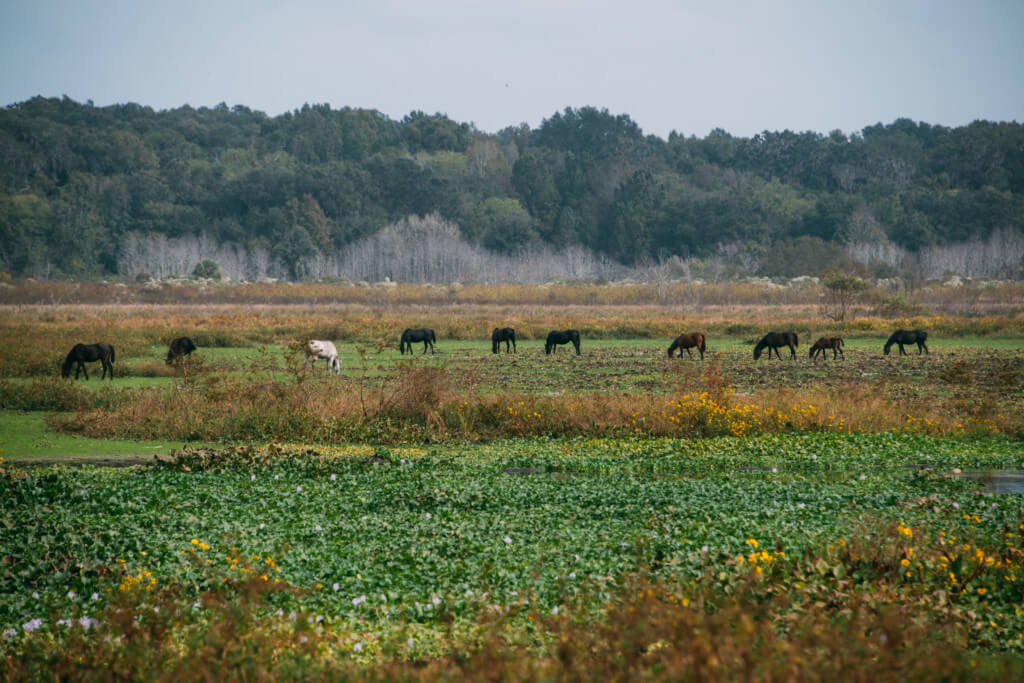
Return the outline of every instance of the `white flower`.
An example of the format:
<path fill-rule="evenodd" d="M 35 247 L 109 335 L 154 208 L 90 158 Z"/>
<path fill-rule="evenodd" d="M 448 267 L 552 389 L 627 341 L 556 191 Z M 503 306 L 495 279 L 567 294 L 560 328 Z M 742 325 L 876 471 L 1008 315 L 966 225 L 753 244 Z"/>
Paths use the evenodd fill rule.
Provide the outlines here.
<path fill-rule="evenodd" d="M 42 618 L 35 618 L 22 625 L 23 630 L 26 632 L 31 632 L 41 627 L 43 623 Z"/>
<path fill-rule="evenodd" d="M 296 489 L 297 492 L 302 492 L 302 486 L 300 485 L 301 486 L 297 486 Z"/>
<path fill-rule="evenodd" d="M 797 508 L 799 509 L 803 509 L 806 507 L 805 503 L 802 502 L 797 504 Z"/>
<path fill-rule="evenodd" d="M 816 460 L 818 456 L 816 455 L 818 454 L 812 454 L 812 456 L 811 456 L 813 460 Z"/>
<path fill-rule="evenodd" d="M 574 556 L 576 561 L 580 561 L 581 559 L 581 558 L 579 554 L 575 554 Z"/>
<path fill-rule="evenodd" d="M 406 643 L 408 647 L 412 647 L 414 644 L 414 640 L 411 638 L 409 638 Z"/>
<path fill-rule="evenodd" d="M 951 506 L 955 509 L 959 509 L 959 507 L 960 507 L 958 503 L 954 501 Z"/>
<path fill-rule="evenodd" d="M 58 626 L 66 627 L 70 627 L 72 624 L 72 620 L 70 619 L 60 619 L 56 622 Z"/>
<path fill-rule="evenodd" d="M 576 573 L 574 572 L 572 572 L 568 575 L 570 579 L 575 579 L 576 577 Z"/>
<path fill-rule="evenodd" d="M 40 597 L 39 593 L 37 592 L 33 592 L 32 595 L 33 598 L 38 600 Z"/>
<path fill-rule="evenodd" d="M 94 592 L 91 596 L 91 600 L 94 601 L 98 601 L 100 598 L 98 593 Z"/>
<path fill-rule="evenodd" d="M 193 607 L 195 609 L 199 609 L 201 608 L 201 604 L 199 601 L 195 601 L 197 602 L 194 602 Z"/>
<path fill-rule="evenodd" d="M 99 625 L 99 621 L 97 619 L 90 617 L 83 617 L 79 619 L 79 624 L 86 630 L 88 630 Z"/>
<path fill-rule="evenodd" d="M 275 480 L 279 480 L 280 479 L 280 475 L 279 474 L 275 474 L 274 478 Z"/>
<path fill-rule="evenodd" d="M 367 599 L 365 595 L 362 595 L 362 596 L 352 599 L 352 602 L 353 606 L 357 606 L 360 604 L 364 603 L 368 600 Z"/>
<path fill-rule="evenodd" d="M 776 473 L 778 472 L 778 468 L 776 467 L 772 467 L 771 470 L 772 473 Z"/>
<path fill-rule="evenodd" d="M 865 474 L 862 474 L 858 477 L 860 481 L 864 481 L 867 478 Z"/>
<path fill-rule="evenodd" d="M 381 597 L 381 601 L 386 602 L 387 602 L 387 595 L 385 594 L 381 594 L 380 599 Z"/>
<path fill-rule="evenodd" d="M 256 475 L 254 474 L 251 475 L 251 480 L 254 481 L 256 480 Z"/>
<path fill-rule="evenodd" d="M 289 613 L 288 618 L 294 622 L 297 618 L 297 612 L 293 610 Z"/>
<path fill-rule="evenodd" d="M 431 513 L 427 512 L 425 516 L 427 520 L 431 518 Z"/>
<path fill-rule="evenodd" d="M 705 544 L 701 548 L 701 552 L 704 553 L 708 553 L 709 551 L 709 546 Z"/>
<path fill-rule="evenodd" d="M 505 536 L 503 539 L 503 540 L 506 544 L 510 544 L 513 542 L 511 538 L 509 536 Z"/>
<path fill-rule="evenodd" d="M 439 605 L 441 602 L 440 598 L 436 596 L 432 596 L 431 601 L 434 605 Z"/>
<path fill-rule="evenodd" d="M 76 597 L 76 593 L 72 590 L 70 591 L 68 591 L 67 596 L 68 598 L 73 599 Z"/>
<path fill-rule="evenodd" d="M 322 531 L 322 526 L 318 524 L 318 525 L 315 526 L 315 531 Z"/>
<path fill-rule="evenodd" d="M 17 635 L 17 631 L 12 628 L 8 628 L 3 631 L 4 638 L 8 639 L 13 638 Z"/>
<path fill-rule="evenodd" d="M 353 651 L 358 652 L 362 651 L 363 648 L 362 643 L 358 642 L 353 645 Z"/>
<path fill-rule="evenodd" d="M 332 481 L 336 481 L 337 479 L 337 478 L 336 474 L 332 473 L 330 477 L 331 482 Z"/>
<path fill-rule="evenodd" d="M 264 529 L 266 526 L 266 524 L 264 523 L 260 523 L 259 528 L 260 529 Z"/>
<path fill-rule="evenodd" d="M 158 606 L 154 606 L 153 609 L 153 610 L 155 613 L 159 613 L 160 609 Z"/>
<path fill-rule="evenodd" d="M 332 586 L 333 591 L 337 592 L 338 590 L 339 592 L 340 587 L 339 583 L 334 583 Z"/>

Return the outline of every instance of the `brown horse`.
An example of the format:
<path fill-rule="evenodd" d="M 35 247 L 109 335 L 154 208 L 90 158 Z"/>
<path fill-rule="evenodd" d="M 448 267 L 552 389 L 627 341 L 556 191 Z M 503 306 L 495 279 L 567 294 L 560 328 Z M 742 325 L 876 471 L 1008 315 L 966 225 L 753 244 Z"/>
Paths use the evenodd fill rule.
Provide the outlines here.
<path fill-rule="evenodd" d="M 810 351 L 810 358 L 814 359 L 819 352 L 824 360 L 826 357 L 826 349 L 833 349 L 833 357 L 835 361 L 838 352 L 845 359 L 845 354 L 842 347 L 845 346 L 841 337 L 822 337 L 814 343 Z"/>
<path fill-rule="evenodd" d="M 115 358 L 115 352 L 113 347 L 106 343 L 101 342 L 89 345 L 78 343 L 71 349 L 64 362 L 61 369 L 61 375 L 65 378 L 69 377 L 72 366 L 77 363 L 75 370 L 75 379 L 78 379 L 80 372 L 84 373 L 86 381 L 88 379 L 88 374 L 85 363 L 90 362 L 100 361 L 102 365 L 102 371 L 101 380 L 109 374 L 109 378 L 113 380 L 113 365 Z"/>
<path fill-rule="evenodd" d="M 764 348 L 768 348 L 769 360 L 774 349 L 777 358 L 781 359 L 778 349 L 783 346 L 788 346 L 791 352 L 792 359 L 796 359 L 796 352 L 795 350 L 798 345 L 798 338 L 795 332 L 772 332 L 765 335 L 757 344 L 754 349 L 753 354 L 754 360 L 758 360 Z"/>
<path fill-rule="evenodd" d="M 170 343 L 168 353 L 165 361 L 167 365 L 171 365 L 176 361 L 182 359 L 197 349 L 193 341 L 187 337 L 180 337 L 175 339 Z"/>
<path fill-rule="evenodd" d="M 668 349 L 667 353 L 669 358 L 673 357 L 676 350 L 679 349 L 679 357 L 684 349 L 692 359 L 692 353 L 690 349 L 696 347 L 699 351 L 701 360 L 703 360 L 706 347 L 706 339 L 704 334 L 699 332 L 689 333 L 679 335 L 672 343 Z"/>

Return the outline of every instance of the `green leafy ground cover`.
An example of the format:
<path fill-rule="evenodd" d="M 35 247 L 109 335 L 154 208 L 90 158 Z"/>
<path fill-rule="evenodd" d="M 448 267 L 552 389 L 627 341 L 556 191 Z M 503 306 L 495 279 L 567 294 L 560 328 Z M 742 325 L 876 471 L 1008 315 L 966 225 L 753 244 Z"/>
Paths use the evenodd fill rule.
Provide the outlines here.
<path fill-rule="evenodd" d="M 446 624 L 472 621 L 482 611 L 524 604 L 549 612 L 574 599 L 593 604 L 607 596 L 624 573 L 641 569 L 684 587 L 709 573 L 723 581 L 738 569 L 736 558 L 760 547 L 779 565 L 858 534 L 865 519 L 956 537 L 997 547 L 1021 525 L 1023 495 L 981 496 L 981 484 L 954 476 L 953 469 L 996 469 L 1024 467 L 1024 442 L 1004 439 L 954 440 L 916 436 L 815 434 L 711 439 L 528 440 L 417 449 L 275 447 L 224 454 L 193 452 L 171 464 L 120 469 L 50 468 L 5 475 L 0 493 L 0 626 L 12 634 L 1 647 L 11 647 L 31 620 L 42 619 L 42 630 L 57 631 L 56 619 L 98 614 L 128 586 L 174 587 L 196 595 L 230 576 L 267 575 L 299 590 L 273 595 L 266 609 L 321 615 L 327 628 L 383 635 L 400 623 L 438 629 Z M 1022 648 L 1019 584 L 1000 579 L 1010 569 L 959 587 L 973 608 L 999 627 L 999 647 Z M 907 585 L 945 580 L 922 570 Z"/>

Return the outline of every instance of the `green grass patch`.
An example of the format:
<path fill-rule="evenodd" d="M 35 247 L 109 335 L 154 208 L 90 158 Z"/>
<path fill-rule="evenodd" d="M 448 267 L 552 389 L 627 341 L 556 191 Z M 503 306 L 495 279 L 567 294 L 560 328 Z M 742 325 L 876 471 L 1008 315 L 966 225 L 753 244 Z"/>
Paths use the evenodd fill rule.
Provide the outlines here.
<path fill-rule="evenodd" d="M 47 424 L 48 413 L 0 411 L 0 454 L 6 461 L 20 465 L 65 464 L 131 464 L 151 461 L 154 455 L 166 455 L 173 449 L 182 446 L 179 442 L 153 442 L 84 438 L 54 431 Z"/>

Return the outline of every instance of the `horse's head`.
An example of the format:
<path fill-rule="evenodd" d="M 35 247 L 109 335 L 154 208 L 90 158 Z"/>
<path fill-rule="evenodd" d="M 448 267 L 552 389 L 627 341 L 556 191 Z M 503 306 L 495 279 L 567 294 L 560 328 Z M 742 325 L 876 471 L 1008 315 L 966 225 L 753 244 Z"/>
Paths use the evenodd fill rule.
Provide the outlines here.
<path fill-rule="evenodd" d="M 762 347 L 760 346 L 756 346 L 753 352 L 753 358 L 754 360 L 758 360 L 762 352 Z"/>

